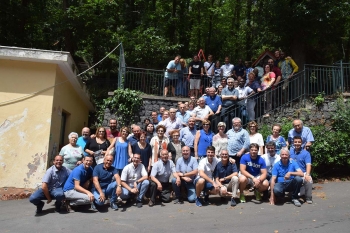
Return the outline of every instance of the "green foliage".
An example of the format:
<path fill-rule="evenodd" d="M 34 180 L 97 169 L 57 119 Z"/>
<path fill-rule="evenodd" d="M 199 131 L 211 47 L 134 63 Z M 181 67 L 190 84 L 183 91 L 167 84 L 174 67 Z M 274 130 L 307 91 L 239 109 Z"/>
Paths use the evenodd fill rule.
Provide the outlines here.
<path fill-rule="evenodd" d="M 97 114 L 98 124 L 101 125 L 104 119 L 105 110 L 106 108 L 110 109 L 111 113 L 115 113 L 115 114 L 120 125 L 128 125 L 132 122 L 134 122 L 134 117 L 138 112 L 143 103 L 141 96 L 140 98 L 141 93 L 137 91 L 126 89 L 118 89 L 114 91 L 114 95 L 105 99 L 101 103 L 97 105 Z"/>
<path fill-rule="evenodd" d="M 332 118 L 334 122 L 333 121 L 333 126 L 335 130 L 344 131 L 344 132 L 348 132 L 350 128 L 350 120 L 349 122 L 350 116 L 350 101 L 344 102 L 344 99 L 341 97 L 337 99 L 335 106 L 335 110 L 333 113 Z"/>
<path fill-rule="evenodd" d="M 320 92 L 314 99 L 314 103 L 317 104 L 315 105 L 319 107 L 320 106 L 324 103 L 325 99 L 324 97 L 325 93 L 324 92 Z"/>

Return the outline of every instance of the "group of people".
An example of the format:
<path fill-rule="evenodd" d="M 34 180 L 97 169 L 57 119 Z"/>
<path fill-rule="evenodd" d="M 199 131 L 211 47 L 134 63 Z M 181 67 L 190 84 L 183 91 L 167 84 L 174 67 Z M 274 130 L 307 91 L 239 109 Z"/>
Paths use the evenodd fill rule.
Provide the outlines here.
<path fill-rule="evenodd" d="M 306 203 L 312 203 L 311 157 L 308 149 L 314 141 L 311 130 L 298 119 L 293 121 L 293 126 L 286 141 L 280 134 L 281 126 L 277 124 L 273 125 L 271 135 L 264 141 L 258 130 L 257 122 L 250 122 L 248 126 L 249 132 L 242 128 L 242 120 L 236 117 L 232 119 L 232 128 L 226 129 L 226 124 L 222 122 L 217 123 L 218 133 L 214 135 L 210 127 L 210 120 L 203 119 L 199 130 L 195 127 L 199 111 L 187 117 L 184 104 L 180 104 L 178 109 L 172 108 L 168 111 L 161 108 L 162 113 L 152 112 L 152 119 L 143 131 L 139 125 L 131 125 L 132 134 L 126 126 L 117 131 L 117 122 L 114 118 L 109 121 L 109 129 L 98 127 L 95 134 L 90 135 L 90 128 L 84 127 L 80 138 L 75 132 L 69 133 L 69 144 L 63 147 L 53 161 L 53 165 L 48 169 L 42 181 L 42 187 L 31 195 L 30 202 L 36 205 L 36 214 L 41 214 L 46 199 L 48 204 L 55 199 L 55 211 L 59 213 L 64 206 L 68 212 L 73 212 L 76 206 L 89 204 L 92 210 L 96 211 L 109 200 L 109 206 L 116 211 L 122 200 L 141 208 L 146 198 L 150 207 L 155 205 L 158 197 L 161 202 L 170 202 L 173 198 L 175 204 L 180 204 L 186 199 L 199 207 L 208 203 L 210 195 L 219 195 L 224 199 L 229 196 L 231 206 L 246 202 L 244 190 L 254 191 L 256 200 L 268 199 L 273 205 L 287 192 L 291 193 L 292 202 L 297 206 L 301 206 L 299 196 L 305 195 Z M 170 117 L 164 118 L 167 113 Z"/>
<path fill-rule="evenodd" d="M 208 55 L 208 61 L 203 63 L 196 54 L 187 67 L 186 60 L 178 56 L 169 62 L 165 70 L 164 96 L 168 96 L 170 89 L 173 96 L 193 96 L 197 99 L 202 94 L 209 97 L 209 92 L 211 91 L 220 97 L 222 110 L 221 113 L 226 118 L 238 114 L 243 120 L 247 119 L 251 121 L 255 119 L 255 108 L 259 108 L 264 117 L 268 117 L 273 105 L 276 106 L 275 100 L 278 99 L 282 103 L 293 100 L 292 93 L 293 86 L 290 82 L 294 74 L 298 71 L 298 67 L 294 61 L 290 56 L 286 56 L 283 51 L 275 50 L 275 59 L 269 59 L 266 64 L 260 63 L 252 69 L 252 63 L 247 61 L 243 63 L 241 58 L 236 65 L 230 64 L 230 57 L 225 57 L 225 61 L 222 66 L 219 61 L 213 62 L 213 55 Z M 258 96 L 263 96 L 257 105 Z M 239 110 L 233 111 L 234 107 Z M 216 114 L 220 114 L 220 110 Z"/>

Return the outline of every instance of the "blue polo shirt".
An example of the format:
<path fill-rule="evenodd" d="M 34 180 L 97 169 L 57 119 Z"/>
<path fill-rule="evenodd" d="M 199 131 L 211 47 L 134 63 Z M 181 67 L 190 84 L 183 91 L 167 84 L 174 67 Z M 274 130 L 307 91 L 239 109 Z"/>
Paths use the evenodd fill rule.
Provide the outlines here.
<path fill-rule="evenodd" d="M 228 161 L 226 166 L 223 165 L 221 161 L 216 165 L 216 167 L 213 174 L 214 178 L 223 178 L 230 175 L 235 172 L 238 172 L 236 164 L 233 164 Z M 227 180 L 222 183 L 226 184 L 230 182 L 230 180 Z"/>
<path fill-rule="evenodd" d="M 194 170 L 198 169 L 198 163 L 196 159 L 194 157 L 190 156 L 188 159 L 185 159 L 182 157 L 179 158 L 176 163 L 176 172 L 186 173 L 191 172 Z M 195 175 L 190 179 L 193 179 L 197 176 Z"/>
<path fill-rule="evenodd" d="M 261 174 L 261 169 L 266 169 L 266 164 L 264 160 L 261 156 L 258 155 L 256 159 L 252 159 L 250 155 L 251 154 L 245 154 L 241 157 L 240 164 L 246 165 L 246 171 L 248 172 L 255 177 Z"/>
<path fill-rule="evenodd" d="M 75 167 L 71 173 L 70 174 L 63 188 L 63 191 L 66 191 L 74 189 L 75 185 L 74 184 L 74 180 L 76 180 L 80 181 L 80 185 L 83 186 L 85 182 L 91 178 L 93 173 L 93 169 L 90 167 L 86 170 L 85 171 L 84 164 L 80 164 L 79 166 Z"/>
<path fill-rule="evenodd" d="M 288 136 L 288 141 L 291 146 L 291 148 L 294 148 L 293 139 L 296 136 L 300 136 L 302 139 L 302 143 L 301 147 L 304 149 L 307 142 L 314 142 L 314 138 L 312 133 L 309 127 L 303 126 L 301 131 L 299 134 L 297 131 L 296 132 L 294 128 L 289 131 Z"/>
<path fill-rule="evenodd" d="M 291 160 L 289 160 L 288 164 L 286 165 L 287 166 L 283 165 L 282 161 L 277 162 L 273 167 L 272 172 L 272 176 L 277 177 L 277 183 L 285 182 L 284 177 L 288 172 L 295 172 L 300 169 L 298 165 L 295 161 Z M 290 180 L 294 179 L 294 176 L 290 176 Z"/>
<path fill-rule="evenodd" d="M 298 152 L 295 151 L 294 148 L 291 148 L 290 151 L 290 158 L 295 161 L 296 161 L 301 170 L 305 173 L 306 171 L 306 166 L 307 164 L 311 164 L 311 156 L 309 152 L 305 150 L 302 150 Z"/>
<path fill-rule="evenodd" d="M 179 112 L 176 112 L 176 117 L 180 119 L 182 122 L 182 123 L 187 124 L 189 119 L 191 116 L 191 114 L 187 111 L 185 111 L 185 112 L 182 116 L 181 112 L 177 111 Z"/>
<path fill-rule="evenodd" d="M 114 175 L 118 173 L 118 171 L 115 167 L 111 166 L 107 171 L 104 167 L 104 163 L 96 165 L 93 171 L 93 177 L 98 177 L 98 180 L 101 188 L 104 189 L 112 182 Z"/>
<path fill-rule="evenodd" d="M 221 98 L 217 95 L 213 96 L 209 96 L 205 99 L 206 105 L 208 105 L 214 113 L 218 110 L 219 106 L 223 104 L 222 103 Z"/>
<path fill-rule="evenodd" d="M 64 184 L 69 176 L 71 172 L 71 170 L 63 166 L 62 166 L 60 170 L 57 169 L 55 165 L 53 165 L 47 170 L 42 180 L 43 183 L 47 183 L 48 189 L 49 191 L 53 190 L 57 188 L 62 188 Z"/>

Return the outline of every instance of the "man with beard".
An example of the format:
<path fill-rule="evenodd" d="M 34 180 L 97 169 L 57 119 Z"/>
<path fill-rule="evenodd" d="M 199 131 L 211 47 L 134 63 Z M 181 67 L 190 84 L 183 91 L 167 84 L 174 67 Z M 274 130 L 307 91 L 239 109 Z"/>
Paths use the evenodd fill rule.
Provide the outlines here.
<path fill-rule="evenodd" d="M 302 171 L 298 165 L 296 161 L 290 160 L 290 155 L 288 150 L 283 148 L 280 155 L 282 159 L 273 166 L 271 182 L 270 186 L 271 190 L 270 205 L 274 205 L 276 201 L 276 197 L 284 197 L 286 192 L 292 193 L 292 201 L 295 206 L 300 207 L 301 205 L 298 199 L 298 194 L 302 185 L 303 180 L 301 179 L 304 175 Z"/>
<path fill-rule="evenodd" d="M 54 165 L 49 168 L 46 172 L 42 180 L 42 187 L 36 191 L 30 196 L 29 201 L 35 205 L 37 209 L 36 210 L 36 214 L 41 214 L 44 204 L 43 200 L 47 200 L 47 205 L 53 200 L 51 199 L 56 199 L 55 206 L 55 211 L 60 213 L 61 209 L 62 201 L 65 197 L 63 191 L 63 186 L 69 176 L 71 171 L 63 166 L 62 167 L 63 161 L 63 157 L 60 155 L 56 155 L 54 159 Z"/>
<path fill-rule="evenodd" d="M 82 136 L 79 137 L 76 144 L 82 148 L 84 149 L 86 144 L 88 141 L 90 137 L 90 129 L 88 127 L 84 127 L 82 130 Z M 85 151 L 83 153 L 85 157 L 88 154 Z"/>
<path fill-rule="evenodd" d="M 94 168 L 93 175 L 93 187 L 92 192 L 94 196 L 94 199 L 91 204 L 91 207 L 93 210 L 97 210 L 95 204 L 102 206 L 105 202 L 109 195 L 110 197 L 110 207 L 114 210 L 118 210 L 118 207 L 116 203 L 117 196 L 120 196 L 122 192 L 121 184 L 121 180 L 117 169 L 112 166 L 113 162 L 113 155 L 105 155 L 103 163 L 99 164 Z"/>
<path fill-rule="evenodd" d="M 109 120 L 109 129 L 106 129 L 107 139 L 109 139 L 111 142 L 113 138 L 120 137 L 120 134 L 118 130 L 117 129 L 117 120 L 112 118 L 112 119 Z"/>
<path fill-rule="evenodd" d="M 162 202 L 166 203 L 171 201 L 170 196 L 170 188 L 171 186 L 169 182 L 170 175 L 173 174 L 176 180 L 176 185 L 179 186 L 181 185 L 180 177 L 178 175 L 176 171 L 175 166 L 172 160 L 169 160 L 169 151 L 163 148 L 160 152 L 161 159 L 154 163 L 152 168 L 151 175 L 151 180 L 149 188 L 150 192 L 150 198 L 149 205 L 150 207 L 154 206 L 157 194 L 161 198 Z"/>
<path fill-rule="evenodd" d="M 184 142 L 186 146 L 188 146 L 190 149 L 190 154 L 193 158 L 194 154 L 194 144 L 195 136 L 197 131 L 195 127 L 195 118 L 191 117 L 188 121 L 188 126 L 181 129 L 180 131 L 180 135 L 179 140 Z"/>
<path fill-rule="evenodd" d="M 228 146 L 227 148 L 229 152 L 229 156 L 235 160 L 238 168 L 240 167 L 240 162 L 241 156 L 246 152 L 244 151 L 248 151 L 250 143 L 250 138 L 248 132 L 244 129 L 242 127 L 241 119 L 236 117 L 232 120 L 233 128 L 227 131 L 228 142 Z"/>

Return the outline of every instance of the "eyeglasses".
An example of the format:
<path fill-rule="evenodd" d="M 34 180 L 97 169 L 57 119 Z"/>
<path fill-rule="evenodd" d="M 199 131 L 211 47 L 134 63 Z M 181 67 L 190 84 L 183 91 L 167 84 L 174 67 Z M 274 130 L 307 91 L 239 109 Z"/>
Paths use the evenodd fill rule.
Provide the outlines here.
<path fill-rule="evenodd" d="M 164 133 L 164 131 L 162 130 L 160 130 L 156 132 L 160 133 Z"/>
<path fill-rule="evenodd" d="M 179 135 L 171 135 L 174 137 L 179 137 Z"/>
<path fill-rule="evenodd" d="M 234 83 L 232 82 L 226 82 L 229 84 L 230 83 Z"/>
<path fill-rule="evenodd" d="M 217 127 L 226 127 L 224 125 L 220 125 Z"/>
<path fill-rule="evenodd" d="M 203 126 L 209 126 L 211 124 L 203 124 Z"/>
<path fill-rule="evenodd" d="M 228 154 L 221 154 L 221 157 L 228 157 Z"/>

